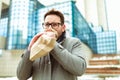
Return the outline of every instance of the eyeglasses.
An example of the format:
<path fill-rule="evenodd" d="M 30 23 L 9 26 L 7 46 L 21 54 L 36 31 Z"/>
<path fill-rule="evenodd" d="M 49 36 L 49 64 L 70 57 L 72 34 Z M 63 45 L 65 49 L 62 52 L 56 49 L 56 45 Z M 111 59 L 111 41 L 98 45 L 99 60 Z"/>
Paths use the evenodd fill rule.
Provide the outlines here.
<path fill-rule="evenodd" d="M 42 23 L 43 28 L 45 28 L 45 29 L 50 27 L 50 26 L 55 29 L 56 28 L 60 27 L 58 26 L 63 24 L 60 23 L 56 23 L 54 22 L 52 23 Z"/>

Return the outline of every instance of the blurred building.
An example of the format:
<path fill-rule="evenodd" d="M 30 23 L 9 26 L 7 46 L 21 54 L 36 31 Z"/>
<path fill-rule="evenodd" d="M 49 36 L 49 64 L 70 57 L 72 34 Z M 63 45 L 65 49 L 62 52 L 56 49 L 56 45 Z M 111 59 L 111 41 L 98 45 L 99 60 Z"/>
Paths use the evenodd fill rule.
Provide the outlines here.
<path fill-rule="evenodd" d="M 36 0 L 10 0 L 10 6 L 2 11 L 1 15 L 0 24 L 1 33 L 0 34 L 1 38 L 4 39 L 4 44 L 0 47 L 3 49 L 26 49 L 32 37 L 37 33 L 43 30 L 42 28 L 43 16 L 47 11 L 53 8 L 54 8 L 61 11 L 64 14 L 65 18 L 65 23 L 67 27 L 67 36 L 70 36 L 77 37 L 85 43 L 92 49 L 94 53 L 116 53 L 116 33 L 114 32 L 109 31 L 109 32 L 100 31 L 98 28 L 94 29 L 86 20 L 82 15 L 78 8 L 77 9 L 76 2 L 74 1 L 67 1 L 59 3 L 57 3 L 47 6 L 45 6 Z M 1 44 L 3 41 L 2 39 Z M 104 42 L 104 46 L 103 44 Z"/>
<path fill-rule="evenodd" d="M 8 41 L 7 44 L 7 49 L 22 49 L 26 48 L 29 42 L 34 35 L 39 32 L 42 31 L 42 27 L 41 25 L 43 21 L 43 17 L 44 13 L 53 8 L 60 10 L 65 16 L 65 23 L 67 26 L 67 34 L 69 34 L 71 36 L 77 36 L 79 34 L 90 33 L 91 31 L 86 21 L 80 13 L 76 6 L 75 5 L 75 1 L 70 1 L 59 3 L 49 6 L 45 6 L 41 4 L 35 0 L 11 0 L 9 10 L 9 14 L 5 17 L 1 19 L 2 23 L 1 25 L 5 27 L 6 28 L 2 28 L 4 33 L 6 29 L 6 33 L 2 34 L 1 35 L 6 37 Z M 85 29 L 85 31 L 82 30 Z M 6 23 L 5 21 L 6 19 Z"/>
<path fill-rule="evenodd" d="M 5 34 L 7 34 L 8 20 L 8 15 L 9 11 L 8 13 L 9 9 L 9 0 L 0 0 L 0 45 L 1 43 L 0 48 L 3 49 L 4 49 L 6 45 L 6 39 L 7 35 Z"/>

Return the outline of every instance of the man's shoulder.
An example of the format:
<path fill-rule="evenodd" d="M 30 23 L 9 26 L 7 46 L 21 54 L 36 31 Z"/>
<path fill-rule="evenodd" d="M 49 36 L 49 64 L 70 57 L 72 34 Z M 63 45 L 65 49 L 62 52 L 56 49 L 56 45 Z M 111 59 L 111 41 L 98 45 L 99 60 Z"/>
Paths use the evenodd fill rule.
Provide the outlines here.
<path fill-rule="evenodd" d="M 81 43 L 80 39 L 79 39 L 75 37 L 66 37 L 65 42 L 64 40 L 63 45 L 68 47 L 69 46 L 76 45 L 77 44 L 81 44 Z"/>
<path fill-rule="evenodd" d="M 78 38 L 74 37 L 66 37 L 66 41 L 69 42 L 79 42 L 77 41 L 81 42 L 82 41 Z"/>
<path fill-rule="evenodd" d="M 79 38 L 73 37 L 66 37 L 66 40 L 81 40 Z"/>

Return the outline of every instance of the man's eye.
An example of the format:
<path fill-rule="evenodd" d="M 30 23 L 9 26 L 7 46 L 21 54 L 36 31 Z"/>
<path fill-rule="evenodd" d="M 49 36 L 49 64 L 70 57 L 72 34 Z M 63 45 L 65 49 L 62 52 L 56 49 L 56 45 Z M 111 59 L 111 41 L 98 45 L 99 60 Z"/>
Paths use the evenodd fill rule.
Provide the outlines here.
<path fill-rule="evenodd" d="M 55 23 L 50 24 L 53 26 L 57 26 L 57 24 Z"/>
<path fill-rule="evenodd" d="M 51 24 L 45 24 L 45 26 L 49 26 Z"/>

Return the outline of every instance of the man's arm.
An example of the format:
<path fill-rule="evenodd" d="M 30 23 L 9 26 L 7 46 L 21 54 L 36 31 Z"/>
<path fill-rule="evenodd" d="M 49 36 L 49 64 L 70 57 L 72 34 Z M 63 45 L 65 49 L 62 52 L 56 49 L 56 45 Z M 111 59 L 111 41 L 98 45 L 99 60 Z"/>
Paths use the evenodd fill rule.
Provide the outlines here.
<path fill-rule="evenodd" d="M 66 45 L 69 46 L 66 48 L 65 48 L 58 43 L 56 43 L 55 47 L 52 51 L 51 53 L 56 60 L 61 64 L 64 69 L 71 73 L 75 75 L 81 75 L 85 72 L 86 68 L 86 62 L 84 54 L 85 54 L 84 51 L 85 53 L 85 49 L 82 49 L 82 45 L 80 41 L 81 40 L 75 39 L 71 39 L 73 40 L 67 40 L 66 43 L 67 41 Z M 67 50 L 68 47 L 70 48 L 70 50 Z"/>
<path fill-rule="evenodd" d="M 30 77 L 32 73 L 32 64 L 33 62 L 29 60 L 30 52 L 31 51 L 26 50 L 22 56 L 22 58 L 18 65 L 17 70 L 17 76 L 19 80 L 27 80 L 29 77 L 30 79 Z"/>

